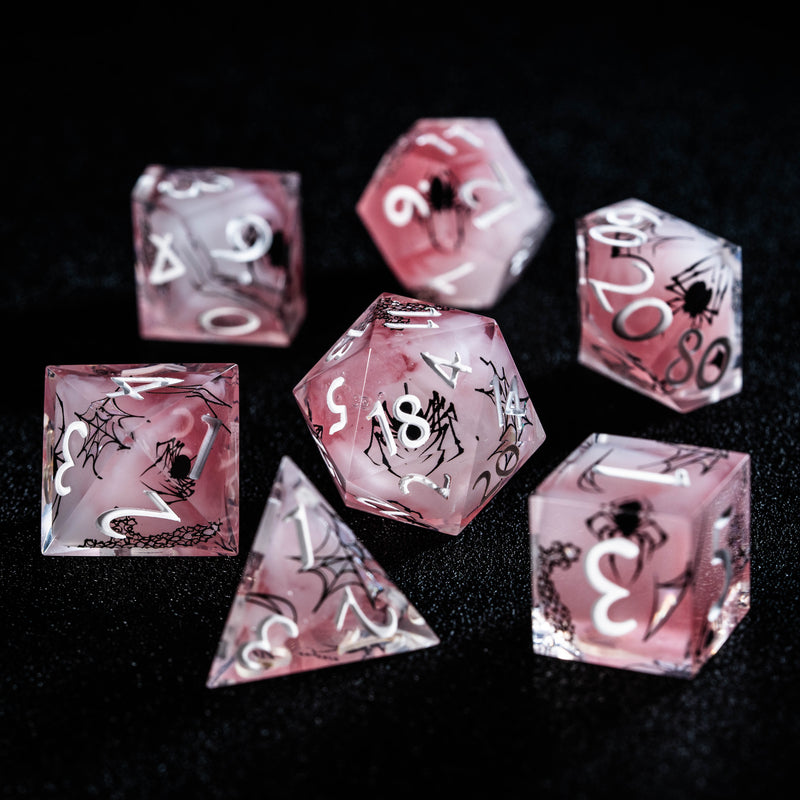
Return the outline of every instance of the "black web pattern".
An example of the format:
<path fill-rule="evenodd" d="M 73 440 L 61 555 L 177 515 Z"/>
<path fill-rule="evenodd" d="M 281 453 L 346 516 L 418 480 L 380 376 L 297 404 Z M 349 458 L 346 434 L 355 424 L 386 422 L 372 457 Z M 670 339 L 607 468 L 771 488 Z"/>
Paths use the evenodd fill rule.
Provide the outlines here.
<path fill-rule="evenodd" d="M 563 603 L 553 581 L 552 574 L 556 568 L 566 570 L 570 568 L 580 557 L 581 549 L 573 544 L 556 541 L 546 548 L 538 547 L 538 568 L 536 578 L 537 598 L 543 614 L 553 627 L 557 631 L 568 641 L 572 641 L 575 633 L 575 628 L 569 608 Z"/>
<path fill-rule="evenodd" d="M 125 516 L 111 521 L 110 526 L 116 533 L 124 535 L 126 539 L 85 539 L 83 546 L 89 548 L 110 548 L 115 549 L 139 548 L 158 549 L 178 547 L 191 547 L 207 543 L 216 537 L 220 538 L 218 545 L 233 553 L 233 549 L 227 546 L 219 535 L 222 529 L 222 520 L 190 526 L 182 526 L 170 531 L 165 531 L 158 534 L 144 534 L 137 530 L 137 521 L 135 517 Z"/>

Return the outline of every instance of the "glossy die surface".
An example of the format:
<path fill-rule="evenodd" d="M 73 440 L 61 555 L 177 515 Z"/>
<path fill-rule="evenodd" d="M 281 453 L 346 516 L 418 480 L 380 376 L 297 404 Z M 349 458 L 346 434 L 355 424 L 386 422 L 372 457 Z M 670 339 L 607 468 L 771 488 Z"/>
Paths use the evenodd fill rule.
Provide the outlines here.
<path fill-rule="evenodd" d="M 140 334 L 143 338 L 190 341 L 212 341 L 287 347 L 305 316 L 306 304 L 303 286 L 303 248 L 300 205 L 300 177 L 296 173 L 215 169 L 175 169 L 153 164 L 144 171 L 133 190 L 132 205 Z"/>
<path fill-rule="evenodd" d="M 389 267 L 406 290 L 417 298 L 463 308 L 485 308 L 491 306 L 518 278 L 534 256 L 551 223 L 552 216 L 527 169 L 512 150 L 497 123 L 491 119 L 450 119 L 420 119 L 383 157 L 357 205 L 357 211 Z"/>
<path fill-rule="evenodd" d="M 555 470 L 529 498 L 533 579 L 533 648 L 539 654 L 644 672 L 692 678 L 707 659 L 717 651 L 750 608 L 750 466 L 747 454 L 601 434 L 592 435 Z"/>
<path fill-rule="evenodd" d="M 577 221 L 578 287 L 581 312 L 581 338 L 579 359 L 583 364 L 678 411 L 687 412 L 738 393 L 742 385 L 741 251 L 738 246 L 639 200 L 629 199 L 591 213 Z"/>
<path fill-rule="evenodd" d="M 233 603 L 206 683 L 210 688 L 286 675 L 431 647 L 440 642 L 432 630 L 290 458 L 283 457 Z"/>
<path fill-rule="evenodd" d="M 48 366 L 45 373 L 44 430 L 42 497 L 42 553 L 49 555 L 232 555 L 238 552 L 239 509 L 238 492 L 239 401 L 238 368 L 232 364 L 103 365 Z"/>
<path fill-rule="evenodd" d="M 458 534 L 545 440 L 542 426 L 497 323 L 492 318 L 383 293 L 370 306 L 294 389 L 295 397 L 347 506 L 450 534 Z"/>

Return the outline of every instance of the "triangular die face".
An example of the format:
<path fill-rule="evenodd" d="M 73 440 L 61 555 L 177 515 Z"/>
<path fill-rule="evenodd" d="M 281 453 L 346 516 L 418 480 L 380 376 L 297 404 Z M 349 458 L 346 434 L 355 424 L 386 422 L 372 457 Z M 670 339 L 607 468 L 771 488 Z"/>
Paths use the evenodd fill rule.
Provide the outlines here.
<path fill-rule="evenodd" d="M 283 457 L 209 673 L 207 686 L 211 688 L 253 681 L 431 647 L 440 642 L 432 630 L 290 458 Z"/>

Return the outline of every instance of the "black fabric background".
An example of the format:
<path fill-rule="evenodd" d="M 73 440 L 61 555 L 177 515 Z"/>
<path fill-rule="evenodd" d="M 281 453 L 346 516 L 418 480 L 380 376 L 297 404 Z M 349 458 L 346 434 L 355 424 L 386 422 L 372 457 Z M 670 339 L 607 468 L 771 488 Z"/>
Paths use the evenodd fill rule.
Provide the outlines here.
<path fill-rule="evenodd" d="M 189 20 L 153 12 L 94 33 L 75 24 L 8 28 L 4 33 L 3 211 L 0 227 L 4 367 L 0 420 L 0 599 L 6 636 L 0 675 L 2 794 L 13 798 L 320 797 L 345 789 L 358 795 L 447 796 L 485 784 L 494 796 L 516 789 L 531 797 L 740 797 L 766 793 L 794 773 L 798 751 L 798 366 L 797 259 L 800 252 L 797 63 L 790 32 L 756 23 L 721 30 L 712 18 L 577 18 L 570 24 L 537 24 L 481 16 L 455 33 L 445 12 L 439 24 L 408 6 L 409 28 L 384 37 L 364 18 L 336 36 L 316 17 L 277 27 L 230 8 L 213 18 Z M 380 291 L 401 291 L 354 212 L 355 204 L 384 150 L 419 116 L 494 116 L 555 212 L 555 225 L 522 281 L 487 313 L 499 322 L 547 432 L 547 442 L 460 536 L 448 538 L 343 507 L 295 405 L 290 389 Z M 689 682 L 548 659 L 531 654 L 527 496 L 585 436 L 600 431 L 745 451 L 752 454 L 752 610 L 722 650 Z M 242 369 L 241 555 L 232 559 L 44 558 L 40 553 L 41 416 L 44 366 L 48 364 L 234 360 Z M 287 350 L 141 341 L 137 334 L 129 194 L 148 163 L 299 170 L 302 175 L 309 317 Z M 603 204 L 636 196 L 743 246 L 744 269 L 744 391 L 725 401 L 683 416 L 577 365 L 574 218 Z M 430 650 L 225 689 L 206 690 L 205 678 L 280 458 L 287 453 L 304 470 L 441 637 L 441 645 Z"/>

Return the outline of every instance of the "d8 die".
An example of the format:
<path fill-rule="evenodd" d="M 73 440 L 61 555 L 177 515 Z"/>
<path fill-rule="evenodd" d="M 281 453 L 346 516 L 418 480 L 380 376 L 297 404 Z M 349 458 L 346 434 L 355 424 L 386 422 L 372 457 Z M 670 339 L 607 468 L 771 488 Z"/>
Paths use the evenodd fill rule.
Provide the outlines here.
<path fill-rule="evenodd" d="M 528 171 L 513 152 L 496 122 L 491 119 L 421 119 L 400 138 L 382 159 L 358 203 L 357 211 L 381 253 L 403 287 L 415 297 L 464 308 L 483 308 L 492 305 L 515 282 L 534 255 L 551 223 L 551 214 Z"/>
<path fill-rule="evenodd" d="M 42 494 L 42 553 L 50 555 L 232 555 L 238 552 L 238 428 L 239 424 L 238 367 L 232 364 L 118 365 L 48 366 L 45 375 L 44 439 Z"/>
<path fill-rule="evenodd" d="M 748 454 L 595 433 L 588 439 L 530 495 L 530 511 L 533 587 L 533 649 L 538 654 L 633 670 L 692 678 L 707 659 L 717 651 L 747 612 L 750 604 L 749 513 L 750 477 Z"/>
<path fill-rule="evenodd" d="M 487 317 L 382 293 L 296 386 L 293 392 L 347 506 L 450 534 L 459 533 L 544 441 L 544 431 L 496 322 Z"/>
<path fill-rule="evenodd" d="M 259 171 L 175 169 L 154 165 L 147 168 L 134 187 L 132 198 L 137 292 L 140 328 L 142 338 L 193 341 L 199 340 L 287 347 L 305 317 L 306 303 L 302 282 L 303 248 L 300 209 L 300 179 L 297 174 Z"/>
<path fill-rule="evenodd" d="M 588 214 L 577 222 L 579 293 L 582 326 L 579 359 L 583 364 L 682 413 L 733 395 L 742 389 L 741 355 L 741 248 L 634 198 Z"/>

